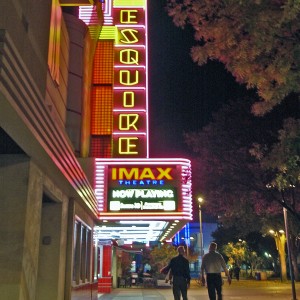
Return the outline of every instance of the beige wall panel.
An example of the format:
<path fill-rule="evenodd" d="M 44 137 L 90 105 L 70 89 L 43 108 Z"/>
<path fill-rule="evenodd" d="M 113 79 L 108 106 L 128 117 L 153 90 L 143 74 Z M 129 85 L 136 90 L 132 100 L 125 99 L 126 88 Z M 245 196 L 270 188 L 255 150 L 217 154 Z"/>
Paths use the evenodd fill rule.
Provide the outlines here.
<path fill-rule="evenodd" d="M 31 0 L 24 1 L 18 0 L 12 1 L 0 1 L 0 29 L 5 29 L 12 39 L 25 64 L 31 71 L 31 75 L 39 88 L 41 93 L 45 94 L 47 70 L 48 40 L 49 40 L 50 0 L 39 1 Z"/>

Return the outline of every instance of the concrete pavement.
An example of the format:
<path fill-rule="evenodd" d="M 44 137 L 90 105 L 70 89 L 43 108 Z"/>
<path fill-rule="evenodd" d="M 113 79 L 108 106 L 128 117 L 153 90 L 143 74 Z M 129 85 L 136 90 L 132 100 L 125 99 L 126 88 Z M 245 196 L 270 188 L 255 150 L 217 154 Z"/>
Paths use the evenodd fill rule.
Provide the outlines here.
<path fill-rule="evenodd" d="M 291 283 L 282 283 L 279 281 L 264 281 L 244 280 L 236 281 L 234 279 L 230 287 L 226 282 L 223 291 L 223 300 L 293 300 L 292 293 Z M 172 289 L 170 288 L 120 288 L 116 289 L 113 289 L 112 293 L 99 295 L 99 300 L 173 300 Z M 194 282 L 193 282 L 188 292 L 188 299 L 191 300 L 208 299 L 207 290 L 205 287 L 200 287 Z M 300 283 L 296 283 L 296 294 L 298 299 L 300 300 Z"/>

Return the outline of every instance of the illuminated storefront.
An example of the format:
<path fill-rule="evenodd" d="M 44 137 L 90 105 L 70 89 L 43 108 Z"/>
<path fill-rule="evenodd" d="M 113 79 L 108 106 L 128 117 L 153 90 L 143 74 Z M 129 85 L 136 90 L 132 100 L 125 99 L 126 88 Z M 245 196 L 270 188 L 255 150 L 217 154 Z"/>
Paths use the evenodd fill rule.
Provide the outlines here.
<path fill-rule="evenodd" d="M 112 0 L 103 2 L 104 20 L 94 58 L 91 93 L 91 112 L 84 117 L 90 120 L 89 156 L 94 158 L 92 166 L 95 192 L 98 201 L 99 225 L 95 229 L 97 241 L 114 240 L 126 245 L 135 242 L 147 244 L 152 241 L 162 241 L 169 240 L 188 222 L 192 220 L 191 163 L 188 159 L 167 158 L 153 159 L 149 157 L 148 92 L 147 0 Z M 87 25 L 91 25 L 92 6 L 80 7 L 80 17 Z M 88 145 L 86 141 L 82 144 Z"/>

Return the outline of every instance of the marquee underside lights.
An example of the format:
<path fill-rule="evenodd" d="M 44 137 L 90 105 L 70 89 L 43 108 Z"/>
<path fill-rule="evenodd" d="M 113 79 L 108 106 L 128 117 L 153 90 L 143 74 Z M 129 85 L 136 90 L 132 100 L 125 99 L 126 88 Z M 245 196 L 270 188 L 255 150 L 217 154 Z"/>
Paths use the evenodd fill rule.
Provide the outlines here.
<path fill-rule="evenodd" d="M 122 221 L 118 222 L 112 223 L 107 222 L 106 225 L 98 226 L 94 227 L 96 237 L 99 239 L 111 239 L 124 242 L 124 244 L 130 244 L 134 241 L 135 242 L 147 243 L 150 241 L 157 241 L 160 236 L 162 235 L 163 231 L 167 228 L 168 222 L 162 221 L 136 221 L 134 224 L 130 221 Z"/>

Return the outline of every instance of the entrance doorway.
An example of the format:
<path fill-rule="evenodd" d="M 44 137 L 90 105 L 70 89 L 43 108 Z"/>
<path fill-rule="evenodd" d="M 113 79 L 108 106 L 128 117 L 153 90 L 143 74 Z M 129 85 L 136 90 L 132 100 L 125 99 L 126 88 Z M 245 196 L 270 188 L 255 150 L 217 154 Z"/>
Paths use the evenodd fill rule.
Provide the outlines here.
<path fill-rule="evenodd" d="M 61 228 L 62 204 L 55 201 L 45 194 L 43 194 L 42 206 L 40 238 L 39 255 L 38 269 L 37 288 L 37 299 L 50 300 L 63 298 L 61 294 L 64 292 L 60 290 L 60 282 L 61 278 L 60 274 L 61 264 L 60 266 L 61 256 L 60 248 L 61 244 Z"/>

